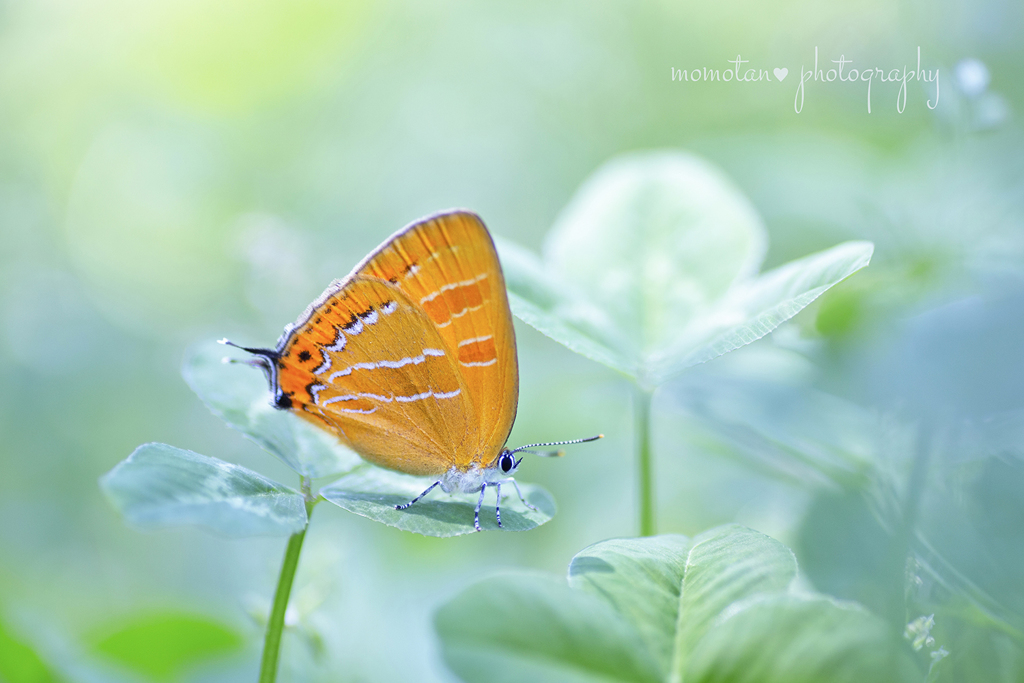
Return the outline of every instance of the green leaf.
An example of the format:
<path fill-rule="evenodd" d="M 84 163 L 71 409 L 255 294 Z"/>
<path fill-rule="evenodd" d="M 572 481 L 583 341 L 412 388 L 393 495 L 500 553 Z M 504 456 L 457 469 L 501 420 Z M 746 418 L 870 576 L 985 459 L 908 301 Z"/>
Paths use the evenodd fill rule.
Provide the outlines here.
<path fill-rule="evenodd" d="M 604 166 L 580 189 L 547 237 L 543 260 L 507 242 L 498 242 L 513 312 L 530 325 L 577 352 L 633 376 L 645 387 L 654 387 L 690 365 L 703 362 L 758 339 L 801 310 L 823 292 L 868 263 L 873 247 L 868 243 L 851 243 L 793 262 L 757 278 L 756 274 L 765 253 L 766 237 L 760 220 L 746 199 L 719 171 L 692 155 L 664 152 L 624 157 Z"/>
<path fill-rule="evenodd" d="M 671 664 L 681 591 L 691 541 L 684 536 L 664 535 L 637 539 L 615 539 L 594 544 L 577 554 L 570 563 L 568 580 L 571 587 L 589 592 L 607 601 L 613 609 L 637 629 L 663 676 L 667 673 Z"/>
<path fill-rule="evenodd" d="M 206 661 L 234 653 L 241 649 L 244 640 L 238 633 L 219 623 L 199 615 L 174 612 L 141 614 L 106 628 L 92 638 L 94 651 L 99 655 L 151 680 L 168 681 L 180 678 L 188 669 Z"/>
<path fill-rule="evenodd" d="M 546 269 L 537 256 L 517 244 L 496 237 L 495 241 L 500 257 L 508 291 L 510 307 L 515 316 L 579 354 L 633 376 L 638 372 L 635 362 L 619 350 L 628 346 L 628 341 L 617 333 L 617 328 L 605 312 L 574 292 L 572 286 L 565 282 L 552 269 Z"/>
<path fill-rule="evenodd" d="M 0 681 L 7 683 L 56 683 L 63 679 L 49 667 L 32 647 L 8 632 L 4 623 L 0 620 Z"/>
<path fill-rule="evenodd" d="M 686 368 L 707 361 L 760 339 L 794 316 L 830 288 L 869 264 L 873 251 L 873 243 L 860 241 L 844 243 L 830 249 L 788 263 L 749 282 L 737 283 L 732 291 L 720 301 L 714 314 L 692 322 L 680 335 L 680 341 L 665 350 L 652 353 L 648 360 L 649 374 L 657 385 Z"/>
<path fill-rule="evenodd" d="M 723 615 L 699 642 L 691 655 L 684 680 L 688 683 L 841 683 L 920 681 L 923 675 L 916 668 L 903 647 L 883 621 L 855 603 L 840 603 L 824 596 L 777 594 L 759 597 Z"/>
<path fill-rule="evenodd" d="M 152 443 L 140 446 L 127 458 L 100 479 L 100 486 L 115 508 L 135 527 L 153 528 L 183 525 L 197 525 L 227 536 L 289 535 L 305 528 L 307 518 L 303 497 L 296 492 L 243 467 L 163 444 Z"/>
<path fill-rule="evenodd" d="M 395 505 L 407 503 L 428 488 L 437 478 L 415 477 L 366 465 L 319 490 L 321 496 L 326 500 L 354 513 L 396 528 L 428 536 L 447 537 L 475 532 L 474 524 L 474 510 L 480 494 L 446 494 L 437 487 L 423 499 L 406 510 L 396 510 Z M 550 520 L 555 513 L 555 504 L 549 493 L 539 486 L 519 483 L 525 499 L 539 510 L 530 510 L 523 505 L 511 484 L 502 486 L 501 518 L 504 530 L 521 531 L 532 529 Z M 493 488 L 489 486 L 480 514 L 481 530 L 497 530 Z"/>
<path fill-rule="evenodd" d="M 678 681 L 688 683 L 711 681 L 747 681 L 920 680 L 903 642 L 881 619 L 854 603 L 839 603 L 826 596 L 796 593 L 792 587 L 798 570 L 791 550 L 761 533 L 731 524 L 698 536 L 692 542 L 681 536 L 610 540 L 590 546 L 575 557 L 569 568 L 568 586 L 553 579 L 519 574 L 493 577 L 467 589 L 439 609 L 435 622 L 446 662 L 464 681 Z"/>
<path fill-rule="evenodd" d="M 649 657 L 640 635 L 630 624 L 623 620 L 603 601 L 585 591 L 571 589 L 562 581 L 551 577 L 519 573 L 489 578 L 471 586 L 440 608 L 435 618 L 435 628 L 442 641 L 442 654 L 448 666 L 464 681 L 486 683 L 567 683 L 656 682 L 662 680 L 654 661 Z"/>
<path fill-rule="evenodd" d="M 289 411 L 271 407 L 271 397 L 263 373 L 258 369 L 241 364 L 223 362 L 228 357 L 243 359 L 246 353 L 210 341 L 191 349 L 183 364 L 182 373 L 187 383 L 214 414 L 274 455 L 302 476 L 317 478 L 349 471 L 362 462 L 355 453 L 341 445 L 335 436 L 303 420 Z"/>
<path fill-rule="evenodd" d="M 797 575 L 797 562 L 791 550 L 774 539 L 753 530 L 734 525 L 729 525 L 711 530 L 695 538 L 686 561 L 686 572 L 681 591 L 675 635 L 672 668 L 673 680 L 680 680 L 690 653 L 718 616 L 738 602 L 760 594 L 785 592 Z"/>
<path fill-rule="evenodd" d="M 664 152 L 626 156 L 606 164 L 585 182 L 558 219 L 546 241 L 544 251 L 545 262 L 602 307 L 639 352 L 655 348 L 673 340 L 685 324 L 727 293 L 735 280 L 756 274 L 766 249 L 766 235 L 759 217 L 741 192 L 718 170 L 693 155 Z"/>

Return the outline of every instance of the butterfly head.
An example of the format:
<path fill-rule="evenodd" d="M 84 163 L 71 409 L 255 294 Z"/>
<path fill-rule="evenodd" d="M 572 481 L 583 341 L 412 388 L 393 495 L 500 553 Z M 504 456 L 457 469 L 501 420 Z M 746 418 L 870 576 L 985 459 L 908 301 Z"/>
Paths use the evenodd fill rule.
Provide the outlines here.
<path fill-rule="evenodd" d="M 497 459 L 495 466 L 500 473 L 507 476 L 511 476 L 515 472 L 522 460 L 522 457 L 516 458 L 512 450 L 504 448 Z"/>

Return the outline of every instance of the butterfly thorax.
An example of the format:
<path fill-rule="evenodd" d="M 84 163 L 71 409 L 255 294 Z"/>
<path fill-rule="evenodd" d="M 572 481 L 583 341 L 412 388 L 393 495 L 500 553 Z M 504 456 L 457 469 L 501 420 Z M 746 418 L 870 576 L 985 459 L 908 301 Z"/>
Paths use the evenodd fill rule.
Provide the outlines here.
<path fill-rule="evenodd" d="M 500 456 L 494 459 L 487 467 L 476 464 L 462 471 L 454 465 L 444 473 L 440 480 L 440 486 L 446 493 L 453 493 L 457 492 L 470 493 L 480 491 L 484 485 L 490 485 L 508 478 L 515 470 L 514 466 L 508 470 L 503 470 L 498 464 L 501 460 Z M 503 449 L 502 454 L 508 451 Z"/>

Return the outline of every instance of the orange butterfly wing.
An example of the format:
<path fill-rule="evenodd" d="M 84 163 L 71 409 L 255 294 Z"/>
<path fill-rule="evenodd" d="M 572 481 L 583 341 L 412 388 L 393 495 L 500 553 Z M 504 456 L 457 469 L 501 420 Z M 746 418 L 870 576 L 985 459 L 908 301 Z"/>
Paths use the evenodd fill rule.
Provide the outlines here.
<path fill-rule="evenodd" d="M 340 439 L 372 463 L 412 474 L 440 474 L 453 466 L 463 472 L 475 465 L 489 466 L 499 454 L 514 422 L 518 398 L 518 371 L 514 333 L 502 272 L 492 240 L 478 216 L 459 211 L 434 216 L 404 228 L 367 257 L 347 278 L 336 282 L 286 331 L 278 346 L 277 382 L 298 414 L 337 433 Z"/>

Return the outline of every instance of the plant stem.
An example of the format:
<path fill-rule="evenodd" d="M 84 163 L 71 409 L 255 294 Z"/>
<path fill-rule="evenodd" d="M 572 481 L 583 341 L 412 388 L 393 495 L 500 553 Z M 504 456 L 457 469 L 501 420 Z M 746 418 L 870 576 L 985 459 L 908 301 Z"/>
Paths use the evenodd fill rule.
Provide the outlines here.
<path fill-rule="evenodd" d="M 638 472 L 639 496 L 639 519 L 641 536 L 651 536 L 656 534 L 654 489 L 652 459 L 650 445 L 650 412 L 653 390 L 644 389 L 638 386 L 634 393 L 635 426 Z"/>
<path fill-rule="evenodd" d="M 309 517 L 315 502 L 306 500 L 307 524 L 302 530 L 292 535 L 289 539 L 276 590 L 272 610 L 268 621 L 259 679 L 259 683 L 274 683 L 277 674 L 280 645 L 289 598 L 305 534 L 308 527 Z"/>

